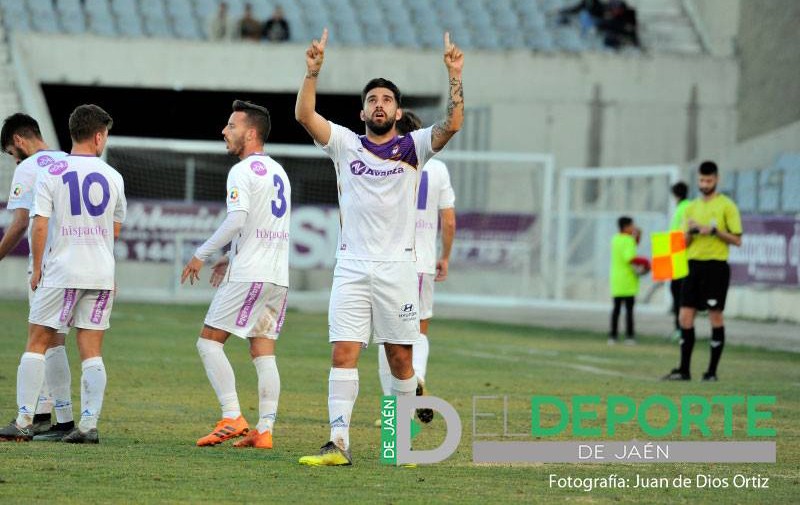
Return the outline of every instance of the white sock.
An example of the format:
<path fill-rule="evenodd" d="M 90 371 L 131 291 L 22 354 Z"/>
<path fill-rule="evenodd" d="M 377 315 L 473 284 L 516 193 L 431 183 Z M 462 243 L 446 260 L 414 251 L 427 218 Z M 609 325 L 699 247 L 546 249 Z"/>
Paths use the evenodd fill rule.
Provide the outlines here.
<path fill-rule="evenodd" d="M 268 431 L 272 432 L 274 423 L 276 419 L 277 409 L 280 392 L 280 380 L 275 355 L 257 357 L 253 361 L 256 368 L 258 379 L 259 415 L 259 420 L 256 428 L 260 434 Z"/>
<path fill-rule="evenodd" d="M 58 423 L 67 423 L 73 421 L 73 416 L 71 398 L 71 374 L 65 348 L 63 345 L 48 349 L 45 355 L 45 371 L 46 381 L 50 388 L 50 393 L 53 399 L 55 411 L 56 419 Z"/>
<path fill-rule="evenodd" d="M 32 424 L 38 398 L 44 382 L 45 366 L 45 355 L 37 353 L 25 352 L 20 359 L 20 364 L 18 368 L 17 383 L 17 394 L 18 414 L 16 420 L 17 425 L 21 427 L 26 427 Z"/>
<path fill-rule="evenodd" d="M 235 386 L 235 375 L 228 359 L 224 352 L 224 344 L 204 338 L 199 338 L 197 342 L 197 348 L 210 382 L 216 394 L 221 406 L 223 418 L 235 419 L 242 415 Z"/>
<path fill-rule="evenodd" d="M 385 346 L 381 344 L 376 346 L 378 349 L 378 368 L 379 378 L 383 394 L 385 396 L 391 395 L 391 381 L 392 377 L 385 351 Z"/>
<path fill-rule="evenodd" d="M 101 412 L 107 380 L 106 370 L 103 361 L 102 357 L 94 357 L 86 359 L 82 363 L 81 392 L 81 418 L 78 427 L 82 432 L 86 432 L 97 427 L 97 423 Z"/>
<path fill-rule="evenodd" d="M 413 350 L 412 363 L 416 375 L 424 382 L 426 373 L 429 351 L 429 342 L 426 334 L 420 333 L 420 337 L 412 346 Z"/>
<path fill-rule="evenodd" d="M 398 396 L 413 396 L 416 394 L 417 382 L 417 376 L 412 376 L 411 378 L 403 380 L 392 376 L 392 395 Z"/>
<path fill-rule="evenodd" d="M 51 414 L 53 407 L 53 399 L 50 393 L 50 388 L 49 390 L 46 374 L 45 375 L 43 385 L 37 400 L 35 415 L 47 414 Z"/>
<path fill-rule="evenodd" d="M 344 450 L 349 449 L 349 427 L 354 404 L 358 395 L 359 385 L 358 369 L 331 368 L 329 376 L 329 395 L 328 402 L 331 433 L 330 439 L 340 448 Z"/>

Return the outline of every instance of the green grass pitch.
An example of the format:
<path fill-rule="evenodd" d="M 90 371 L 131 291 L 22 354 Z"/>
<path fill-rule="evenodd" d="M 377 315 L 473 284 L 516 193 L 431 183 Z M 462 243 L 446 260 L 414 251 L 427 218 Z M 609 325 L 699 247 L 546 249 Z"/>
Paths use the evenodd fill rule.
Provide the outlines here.
<path fill-rule="evenodd" d="M 607 347 L 604 335 L 474 322 L 434 320 L 431 326 L 431 356 L 427 379 L 432 393 L 446 400 L 458 409 L 464 428 L 459 450 L 443 463 L 417 468 L 383 467 L 379 461 L 380 432 L 374 425 L 380 402 L 374 345 L 361 356 L 360 393 L 353 415 L 351 437 L 354 467 L 308 468 L 297 465 L 298 457 L 315 452 L 328 438 L 326 401 L 330 349 L 325 315 L 290 312 L 277 348 L 282 387 L 273 451 L 233 449 L 230 442 L 214 448 L 195 448 L 195 440 L 209 431 L 220 416 L 217 403 L 194 347 L 206 306 L 116 304 L 104 350 L 108 379 L 98 447 L 40 443 L 0 443 L 0 503 L 191 502 L 226 503 L 560 503 L 799 503 L 800 494 L 800 355 L 728 346 L 721 364 L 718 383 L 660 383 L 657 379 L 677 362 L 677 345 L 655 337 L 642 337 L 640 345 Z M 683 394 L 712 395 L 776 395 L 772 424 L 777 428 L 777 464 L 600 464 L 476 465 L 471 462 L 473 396 L 509 395 L 509 432 L 530 432 L 529 397 L 534 394 L 556 395 L 566 400 L 573 395 L 629 395 L 638 399 L 659 393 L 675 398 Z M 625 477 L 670 477 L 706 474 L 730 478 L 736 474 L 769 476 L 769 489 L 674 489 L 582 490 L 549 488 L 549 474 L 582 478 L 615 474 Z M 0 406 L 4 422 L 14 418 L 16 370 L 26 337 L 26 303 L 0 301 Z M 237 374 L 237 386 L 243 411 L 253 425 L 257 419 L 256 377 L 245 343 L 234 337 L 225 348 Z M 419 435 L 418 448 L 438 446 L 445 430 L 439 417 Z M 67 344 L 72 371 L 74 411 L 78 415 L 80 367 L 73 336 Z M 694 374 L 698 379 L 708 359 L 707 342 L 699 341 L 695 351 Z M 624 428 L 616 440 L 648 439 L 635 424 Z M 503 429 L 497 418 L 479 426 L 482 433 Z M 736 418 L 735 440 L 745 440 L 743 415 Z M 721 426 L 716 410 L 711 425 Z"/>

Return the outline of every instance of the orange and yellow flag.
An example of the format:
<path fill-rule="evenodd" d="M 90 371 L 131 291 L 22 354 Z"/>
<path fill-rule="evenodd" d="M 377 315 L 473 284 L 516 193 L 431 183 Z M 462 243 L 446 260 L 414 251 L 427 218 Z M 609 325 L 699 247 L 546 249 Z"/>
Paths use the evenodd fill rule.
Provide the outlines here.
<path fill-rule="evenodd" d="M 683 232 L 679 231 L 672 231 L 670 232 L 657 232 L 651 233 L 652 257 L 652 279 L 655 281 L 665 281 L 679 279 L 688 276 L 688 263 L 685 240 Z"/>

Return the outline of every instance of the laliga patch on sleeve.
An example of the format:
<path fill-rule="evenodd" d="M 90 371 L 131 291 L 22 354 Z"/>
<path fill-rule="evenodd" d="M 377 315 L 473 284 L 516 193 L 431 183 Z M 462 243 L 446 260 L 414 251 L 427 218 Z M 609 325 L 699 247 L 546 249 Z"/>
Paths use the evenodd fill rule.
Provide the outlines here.
<path fill-rule="evenodd" d="M 239 192 L 238 188 L 234 187 L 232 188 L 231 188 L 228 194 L 227 199 L 228 203 L 234 203 L 238 201 L 239 199 Z"/>

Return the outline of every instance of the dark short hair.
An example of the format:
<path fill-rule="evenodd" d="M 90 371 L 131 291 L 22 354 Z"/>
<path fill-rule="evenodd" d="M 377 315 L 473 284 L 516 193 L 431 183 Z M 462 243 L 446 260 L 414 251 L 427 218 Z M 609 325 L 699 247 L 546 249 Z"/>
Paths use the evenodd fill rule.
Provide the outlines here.
<path fill-rule="evenodd" d="M 109 114 L 99 106 L 92 104 L 84 104 L 75 108 L 69 117 L 68 125 L 71 139 L 75 142 L 81 142 L 89 139 L 95 134 L 112 128 L 113 124 L 113 120 Z"/>
<path fill-rule="evenodd" d="M 405 135 L 422 127 L 422 120 L 412 111 L 404 110 L 401 118 L 396 123 L 396 128 L 399 134 Z"/>
<path fill-rule="evenodd" d="M 618 218 L 617 222 L 619 230 L 619 231 L 623 231 L 625 227 L 629 226 L 633 223 L 633 219 L 631 217 L 627 216 L 622 216 Z"/>
<path fill-rule="evenodd" d="M 19 135 L 26 138 L 34 138 L 42 141 L 41 132 L 37 121 L 29 115 L 22 113 L 16 113 L 7 117 L 4 122 L 0 134 L 0 146 L 4 149 L 13 143 L 13 135 Z"/>
<path fill-rule="evenodd" d="M 708 176 L 709 175 L 718 175 L 718 169 L 716 163 L 712 161 L 704 161 L 699 165 L 698 172 L 699 174 Z"/>
<path fill-rule="evenodd" d="M 389 89 L 393 93 L 398 106 L 399 108 L 402 104 L 402 95 L 398 87 L 394 83 L 387 79 L 383 78 L 374 78 L 368 82 L 362 90 L 361 99 L 362 107 L 366 99 L 368 92 L 373 89 L 381 87 Z"/>
<path fill-rule="evenodd" d="M 268 109 L 264 107 L 247 101 L 239 100 L 234 100 L 232 107 L 233 112 L 242 112 L 246 115 L 248 123 L 251 127 L 255 128 L 263 143 L 265 143 L 271 131 L 271 126 L 270 115 Z"/>
<path fill-rule="evenodd" d="M 671 191 L 673 195 L 681 200 L 686 199 L 688 194 L 688 185 L 681 181 L 679 181 L 671 186 Z"/>

